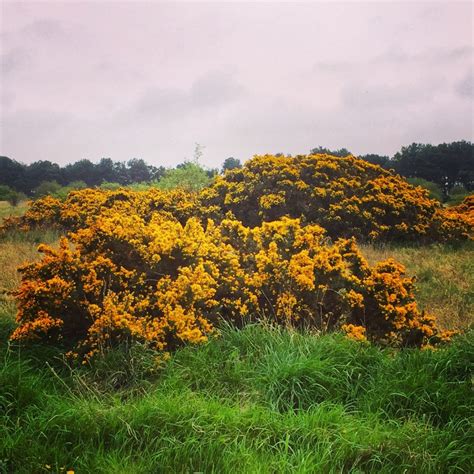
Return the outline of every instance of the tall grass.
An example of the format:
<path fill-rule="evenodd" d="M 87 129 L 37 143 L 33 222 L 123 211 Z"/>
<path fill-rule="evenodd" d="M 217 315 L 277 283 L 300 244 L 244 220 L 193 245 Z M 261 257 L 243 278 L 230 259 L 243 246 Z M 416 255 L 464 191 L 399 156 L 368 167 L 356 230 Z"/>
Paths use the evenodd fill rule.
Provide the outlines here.
<path fill-rule="evenodd" d="M 409 275 L 416 276 L 416 292 L 417 300 L 422 308 L 435 315 L 443 327 L 451 329 L 465 329 L 472 326 L 474 322 L 474 242 L 470 241 L 457 245 L 431 245 L 427 246 L 415 245 L 360 245 L 362 252 L 372 263 L 392 257 L 405 265 Z"/>
<path fill-rule="evenodd" d="M 0 225 L 5 217 L 22 215 L 25 211 L 28 205 L 27 201 L 20 202 L 17 206 L 13 206 L 7 201 L 0 201 Z"/>
<path fill-rule="evenodd" d="M 142 350 L 122 352 L 118 349 L 113 357 L 98 366 L 69 370 L 58 360 L 50 366 L 46 365 L 40 351 L 22 348 L 22 356 L 18 357 L 18 350 L 3 348 L 0 375 L 0 458 L 5 472 L 59 472 L 61 468 L 72 468 L 79 472 L 249 472 L 471 472 L 474 467 L 471 449 L 473 441 L 473 398 L 471 377 L 474 361 L 474 338 L 470 335 L 460 338 L 449 347 L 435 351 L 390 351 L 349 341 L 338 335 L 320 336 L 261 326 L 249 326 L 241 331 L 225 327 L 220 337 L 201 347 L 190 347 L 178 350 L 166 364 L 160 363 L 151 371 L 155 354 Z M 116 385 L 124 369 L 135 376 L 133 384 Z"/>

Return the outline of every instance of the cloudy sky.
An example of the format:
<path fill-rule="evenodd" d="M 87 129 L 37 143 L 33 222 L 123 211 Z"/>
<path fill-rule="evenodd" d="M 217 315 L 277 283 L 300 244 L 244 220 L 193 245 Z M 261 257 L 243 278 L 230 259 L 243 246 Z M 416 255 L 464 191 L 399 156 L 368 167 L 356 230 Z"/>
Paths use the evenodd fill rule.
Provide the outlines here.
<path fill-rule="evenodd" d="M 3 0 L 1 4 L 0 38 L 1 68 L 0 154 L 28 163 L 43 158 L 63 164 L 83 158 L 125 160 L 136 156 L 154 164 L 170 166 L 192 158 L 195 142 L 205 146 L 201 161 L 208 166 L 219 166 L 228 155 L 244 160 L 262 152 L 305 153 L 314 146 L 346 147 L 356 154 L 377 153 L 390 155 L 409 142 L 441 142 L 473 138 L 473 4 L 452 2 L 225 3 L 75 1 L 22 3 Z"/>

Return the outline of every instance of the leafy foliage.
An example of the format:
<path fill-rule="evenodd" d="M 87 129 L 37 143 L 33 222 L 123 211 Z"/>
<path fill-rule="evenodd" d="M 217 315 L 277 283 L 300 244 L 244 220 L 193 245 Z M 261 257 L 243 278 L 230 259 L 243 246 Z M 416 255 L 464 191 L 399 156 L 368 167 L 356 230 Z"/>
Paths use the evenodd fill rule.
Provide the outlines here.
<path fill-rule="evenodd" d="M 421 144 L 415 143 L 403 148 L 393 158 L 395 170 L 406 177 L 413 177 L 422 178 L 435 183 L 441 187 L 446 195 L 450 194 L 453 187 L 457 184 L 461 184 L 469 191 L 474 190 L 474 144 L 466 141 L 460 141 L 447 144 L 445 143 L 435 146 L 427 144 Z"/>
<path fill-rule="evenodd" d="M 182 165 L 174 169 L 167 170 L 164 175 L 156 185 L 161 189 L 182 189 L 186 191 L 198 191 L 210 184 L 211 178 L 207 173 L 198 163 L 192 162 L 187 162 Z"/>
<path fill-rule="evenodd" d="M 327 155 L 316 155 L 289 157 L 265 155 L 256 157 L 246 162 L 242 169 L 229 171 L 225 176 L 218 177 L 213 185 L 202 192 L 201 197 L 202 206 L 207 208 L 218 217 L 230 212 L 246 225 L 254 226 L 286 216 L 302 218 L 307 222 L 316 223 L 325 228 L 331 237 L 355 237 L 366 240 L 414 240 L 435 241 L 467 238 L 470 225 L 461 218 L 453 218 L 452 214 L 447 215 L 439 202 L 430 199 L 426 190 L 410 185 L 400 177 L 388 171 L 352 156 L 338 157 Z"/>

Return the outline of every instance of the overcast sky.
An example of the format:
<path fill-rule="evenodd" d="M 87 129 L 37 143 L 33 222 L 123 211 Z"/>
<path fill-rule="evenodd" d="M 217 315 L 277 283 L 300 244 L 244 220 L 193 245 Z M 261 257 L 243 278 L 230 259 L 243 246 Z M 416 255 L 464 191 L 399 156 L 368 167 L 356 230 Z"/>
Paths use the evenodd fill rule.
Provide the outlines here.
<path fill-rule="evenodd" d="M 312 146 L 346 147 L 356 154 L 375 153 L 391 155 L 412 141 L 436 143 L 473 138 L 473 4 L 449 2 L 351 3 L 243 3 L 77 2 L 1 2 L 1 119 L 0 154 L 28 163 L 43 158 L 63 164 L 83 158 L 125 160 L 136 156 L 156 165 L 171 166 L 193 157 L 195 142 L 205 146 L 201 161 L 207 166 L 219 166 L 228 155 L 244 160 L 261 153 L 307 153 Z"/>

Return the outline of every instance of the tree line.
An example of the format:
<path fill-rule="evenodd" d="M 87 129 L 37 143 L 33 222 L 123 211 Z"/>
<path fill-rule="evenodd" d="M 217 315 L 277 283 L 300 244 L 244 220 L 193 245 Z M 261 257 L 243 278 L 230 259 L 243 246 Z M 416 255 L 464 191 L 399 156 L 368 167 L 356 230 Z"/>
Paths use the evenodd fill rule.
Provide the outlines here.
<path fill-rule="evenodd" d="M 218 173 L 241 166 L 240 160 L 232 157 L 227 158 L 220 169 L 205 169 L 199 164 L 200 146 L 197 144 L 194 161 L 181 163 L 174 169 L 150 165 L 143 160 L 135 158 L 125 162 L 114 161 L 109 158 L 103 158 L 96 164 L 86 158 L 64 166 L 45 160 L 36 161 L 27 165 L 5 156 L 0 156 L 0 201 L 3 195 L 21 193 L 29 197 L 35 197 L 83 187 L 106 186 L 128 186 L 140 183 L 160 183 L 160 187 L 166 188 L 178 186 L 183 183 L 191 189 L 202 187 Z M 451 194 L 472 192 L 474 188 L 474 144 L 467 141 L 459 141 L 437 145 L 414 143 L 403 148 L 392 157 L 375 154 L 366 154 L 359 157 L 367 161 L 395 171 L 415 184 L 427 187 L 435 198 L 445 201 Z M 346 156 L 352 153 L 346 147 L 334 151 L 320 146 L 310 150 L 311 153 L 326 153 L 338 156 Z"/>
<path fill-rule="evenodd" d="M 414 143 L 403 148 L 392 157 L 384 155 L 373 154 L 359 155 L 359 158 L 387 169 L 391 169 L 408 179 L 413 184 L 426 187 L 432 192 L 433 196 L 441 200 L 445 200 L 451 195 L 461 193 L 468 193 L 474 191 L 474 144 L 465 140 L 437 145 Z M 337 156 L 346 156 L 351 153 L 348 149 L 332 150 L 322 147 L 312 148 L 311 153 L 327 153 Z"/>
<path fill-rule="evenodd" d="M 17 191 L 22 192 L 29 196 L 33 195 L 36 188 L 43 182 L 55 182 L 63 186 L 76 182 L 82 182 L 89 186 L 96 186 L 106 182 L 112 182 L 126 185 L 136 182 L 143 182 L 158 179 L 165 173 L 165 167 L 156 167 L 148 164 L 142 159 L 132 159 L 127 162 L 116 162 L 109 158 L 102 158 L 98 163 L 94 163 L 87 159 L 83 159 L 63 167 L 47 160 L 36 161 L 28 165 L 18 162 L 2 155 L 0 159 L 0 184 L 7 185 Z"/>

